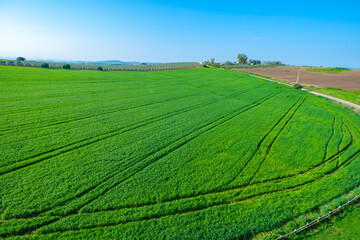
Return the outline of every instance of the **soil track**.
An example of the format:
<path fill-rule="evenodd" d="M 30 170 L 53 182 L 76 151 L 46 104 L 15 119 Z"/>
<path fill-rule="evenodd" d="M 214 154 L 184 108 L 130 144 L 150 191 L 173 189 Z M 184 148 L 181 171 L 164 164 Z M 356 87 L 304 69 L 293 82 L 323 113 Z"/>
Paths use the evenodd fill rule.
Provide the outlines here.
<path fill-rule="evenodd" d="M 348 72 L 336 73 L 326 73 L 310 72 L 306 70 L 310 67 L 300 67 L 284 66 L 282 67 L 268 68 L 246 69 L 236 69 L 239 71 L 249 72 L 266 76 L 291 82 L 296 82 L 298 71 L 300 71 L 300 78 L 299 82 L 303 85 L 311 85 L 320 88 L 328 88 L 326 87 L 337 88 L 353 91 L 360 91 L 360 70 L 353 70 Z"/>

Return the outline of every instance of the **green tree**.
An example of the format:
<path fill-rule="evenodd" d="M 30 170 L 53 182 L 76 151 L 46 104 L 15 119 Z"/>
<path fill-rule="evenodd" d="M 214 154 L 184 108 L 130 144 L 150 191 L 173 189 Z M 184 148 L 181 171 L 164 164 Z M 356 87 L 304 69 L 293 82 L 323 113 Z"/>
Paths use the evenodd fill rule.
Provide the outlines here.
<path fill-rule="evenodd" d="M 64 64 L 63 67 L 63 69 L 71 69 L 71 66 L 68 64 Z"/>
<path fill-rule="evenodd" d="M 21 61 L 25 61 L 25 58 L 23 57 L 17 57 L 16 61 L 20 62 Z"/>
<path fill-rule="evenodd" d="M 49 68 L 49 64 L 47 63 L 42 63 L 41 66 L 41 68 Z"/>
<path fill-rule="evenodd" d="M 100 65 L 99 67 L 97 67 L 98 72 L 99 71 L 103 71 L 103 69 Z"/>
<path fill-rule="evenodd" d="M 211 58 L 210 63 L 212 66 L 215 62 L 213 61 L 216 59 L 212 58 Z"/>
<path fill-rule="evenodd" d="M 248 58 L 246 54 L 238 54 L 237 59 L 238 57 L 238 63 L 240 64 L 244 64 L 242 65 L 246 64 L 246 62 Z"/>

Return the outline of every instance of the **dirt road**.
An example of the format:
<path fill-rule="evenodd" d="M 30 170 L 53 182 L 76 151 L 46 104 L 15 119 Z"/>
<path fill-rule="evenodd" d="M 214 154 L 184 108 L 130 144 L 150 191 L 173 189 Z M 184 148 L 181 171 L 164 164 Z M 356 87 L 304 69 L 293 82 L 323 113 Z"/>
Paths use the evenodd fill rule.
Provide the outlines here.
<path fill-rule="evenodd" d="M 349 107 L 354 109 L 356 112 L 360 114 L 360 105 L 355 104 L 351 102 L 338 98 L 324 94 L 312 91 L 306 89 L 302 89 L 302 90 L 312 94 L 320 96 L 336 101 Z M 291 87 L 293 86 L 291 84 L 287 84 L 285 83 L 279 82 L 275 80 L 264 78 L 250 74 L 249 74 L 250 76 L 269 81 L 274 82 Z"/>

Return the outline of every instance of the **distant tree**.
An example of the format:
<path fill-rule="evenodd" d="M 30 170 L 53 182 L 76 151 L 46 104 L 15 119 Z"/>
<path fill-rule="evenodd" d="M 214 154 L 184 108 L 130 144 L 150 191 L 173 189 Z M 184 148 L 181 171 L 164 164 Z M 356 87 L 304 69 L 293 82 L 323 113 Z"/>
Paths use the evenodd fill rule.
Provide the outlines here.
<path fill-rule="evenodd" d="M 47 63 L 42 63 L 41 66 L 41 68 L 49 68 L 49 64 Z"/>
<path fill-rule="evenodd" d="M 233 64 L 229 61 L 227 61 L 226 60 L 225 65 L 228 65 L 226 66 Z"/>
<path fill-rule="evenodd" d="M 147 63 L 141 63 L 141 65 L 147 65 Z"/>
<path fill-rule="evenodd" d="M 215 59 L 213 58 L 211 58 L 210 63 L 210 64 L 214 64 L 215 62 L 214 63 Z"/>
<path fill-rule="evenodd" d="M 277 61 L 273 64 L 276 65 L 282 65 L 281 61 Z"/>
<path fill-rule="evenodd" d="M 71 66 L 68 64 L 64 64 L 63 67 L 63 69 L 71 69 Z"/>
<path fill-rule="evenodd" d="M 249 60 L 252 65 L 256 65 L 261 64 L 261 61 L 259 60 Z"/>
<path fill-rule="evenodd" d="M 98 72 L 99 71 L 103 71 L 103 69 L 100 65 L 99 67 L 97 67 Z"/>
<path fill-rule="evenodd" d="M 21 61 L 25 61 L 25 58 L 23 57 L 17 57 L 16 61 L 20 62 Z"/>
<path fill-rule="evenodd" d="M 246 62 L 248 58 L 246 54 L 238 54 L 237 59 L 238 57 L 238 63 L 240 64 L 244 64 L 242 65 L 246 64 Z"/>

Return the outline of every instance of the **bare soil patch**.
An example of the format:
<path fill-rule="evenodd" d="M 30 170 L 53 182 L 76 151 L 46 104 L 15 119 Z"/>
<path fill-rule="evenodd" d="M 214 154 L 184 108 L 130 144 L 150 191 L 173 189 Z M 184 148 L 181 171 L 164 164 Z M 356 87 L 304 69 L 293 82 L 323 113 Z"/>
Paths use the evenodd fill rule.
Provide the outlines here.
<path fill-rule="evenodd" d="M 353 70 L 348 72 L 336 73 L 327 73 L 311 72 L 307 71 L 308 67 L 300 67 L 284 66 L 282 67 L 268 68 L 246 69 L 238 69 L 236 70 L 241 71 L 259 74 L 270 77 L 291 82 L 296 82 L 298 71 L 300 71 L 300 78 L 299 82 L 303 85 L 311 85 L 320 88 L 326 88 L 330 87 L 353 91 L 360 91 L 360 70 Z"/>

